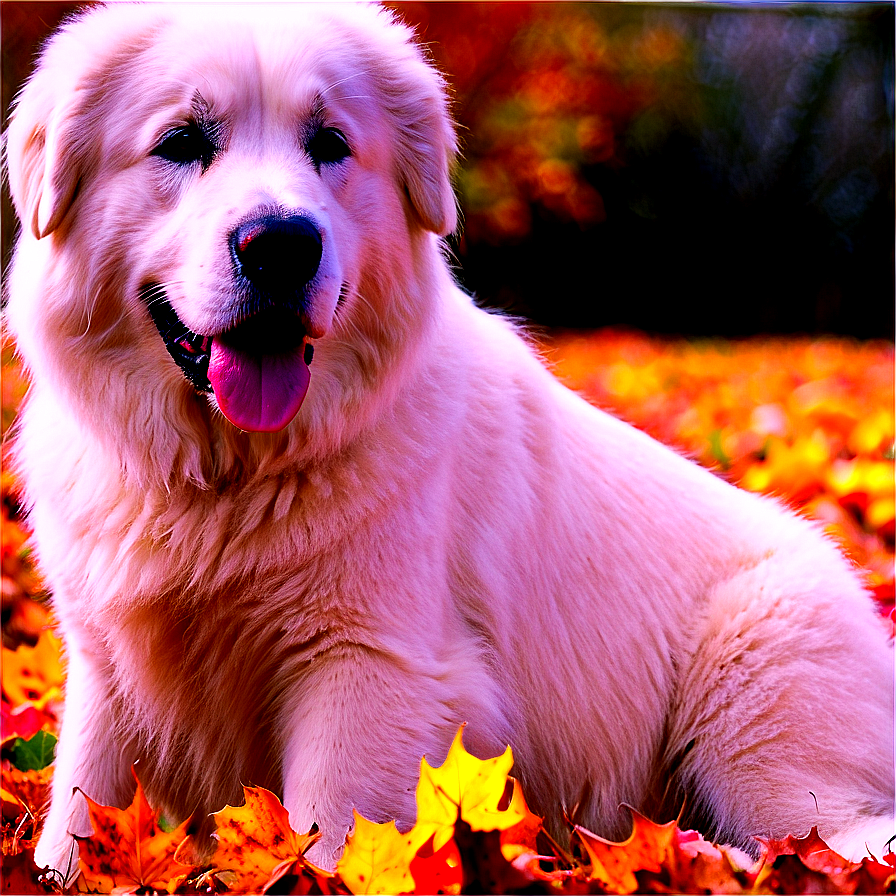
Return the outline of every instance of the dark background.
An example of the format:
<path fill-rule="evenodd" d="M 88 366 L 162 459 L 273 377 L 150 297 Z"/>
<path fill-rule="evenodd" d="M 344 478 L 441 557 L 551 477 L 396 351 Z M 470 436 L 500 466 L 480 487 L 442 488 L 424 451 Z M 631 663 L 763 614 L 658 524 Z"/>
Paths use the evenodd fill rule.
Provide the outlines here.
<path fill-rule="evenodd" d="M 762 332 L 826 332 L 892 338 L 894 321 L 894 5 L 890 3 L 676 5 L 621 3 L 395 3 L 389 4 L 414 26 L 451 83 L 464 156 L 456 174 L 465 224 L 452 245 L 461 281 L 486 304 L 528 317 L 547 327 L 588 328 L 622 324 L 662 333 L 738 335 Z M 3 118 L 42 38 L 72 3 L 7 1 L 1 4 Z M 2 225 L 4 265 L 8 259 L 14 225 L 5 192 Z"/>

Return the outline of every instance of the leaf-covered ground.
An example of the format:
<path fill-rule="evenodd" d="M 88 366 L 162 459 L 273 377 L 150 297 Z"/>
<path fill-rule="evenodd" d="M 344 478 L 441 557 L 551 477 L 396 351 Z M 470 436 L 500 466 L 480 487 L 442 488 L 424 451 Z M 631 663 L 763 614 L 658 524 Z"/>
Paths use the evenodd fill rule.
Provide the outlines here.
<path fill-rule="evenodd" d="M 127 810 L 90 804 L 95 835 L 82 842 L 80 872 L 71 892 L 168 893 L 488 893 L 893 893 L 896 856 L 853 864 L 832 853 L 815 833 L 763 844 L 759 861 L 678 828 L 674 821 L 633 816 L 632 834 L 624 843 L 609 843 L 570 821 L 568 839 L 551 841 L 528 809 L 519 785 L 511 778 L 512 752 L 483 762 L 464 752 L 461 730 L 445 763 L 434 770 L 423 760 L 417 793 L 418 821 L 409 832 L 358 817 L 335 875 L 317 868 L 302 856 L 316 838 L 315 831 L 294 831 L 275 794 L 247 786 L 244 807 L 224 807 L 216 814 L 218 849 L 208 864 L 196 865 L 185 826 L 173 827 L 151 811 L 140 788 Z M 748 489 L 771 493 L 822 522 L 866 575 L 880 606 L 882 625 L 894 626 L 894 424 L 893 345 L 802 339 L 691 342 L 654 340 L 637 333 L 603 332 L 587 336 L 556 337 L 546 348 L 557 373 L 573 388 Z M 2 484 L 2 827 L 3 893 L 59 893 L 62 883 L 33 866 L 33 850 L 50 779 L 65 675 L 42 584 L 28 557 L 27 530 L 19 512 L 15 485 L 5 463 Z M 6 351 L 3 368 L 3 429 L 6 434 L 25 385 Z"/>

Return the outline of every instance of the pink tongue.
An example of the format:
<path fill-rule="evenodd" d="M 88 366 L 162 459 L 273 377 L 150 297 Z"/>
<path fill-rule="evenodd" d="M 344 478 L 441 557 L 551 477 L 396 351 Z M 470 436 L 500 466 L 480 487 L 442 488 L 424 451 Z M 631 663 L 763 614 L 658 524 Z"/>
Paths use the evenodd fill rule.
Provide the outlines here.
<path fill-rule="evenodd" d="M 297 413 L 306 395 L 310 380 L 310 370 L 303 357 L 304 343 L 290 352 L 270 356 L 249 354 L 214 338 L 212 343 L 208 373 L 219 407 L 229 421 L 242 430 L 254 432 L 272 432 L 284 428 Z"/>

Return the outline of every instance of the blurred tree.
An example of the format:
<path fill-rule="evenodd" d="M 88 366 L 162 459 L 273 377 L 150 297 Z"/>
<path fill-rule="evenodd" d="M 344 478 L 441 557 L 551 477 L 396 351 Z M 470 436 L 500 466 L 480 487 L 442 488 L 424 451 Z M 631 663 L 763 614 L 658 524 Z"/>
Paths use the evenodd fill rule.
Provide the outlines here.
<path fill-rule="evenodd" d="M 627 324 L 660 331 L 704 334 L 802 330 L 892 336 L 894 292 L 893 263 L 893 4 L 780 4 L 772 7 L 562 3 L 538 4 L 394 3 L 394 7 L 417 28 L 455 87 L 464 156 L 458 178 L 466 224 L 456 247 L 464 281 L 483 301 L 555 326 Z"/>

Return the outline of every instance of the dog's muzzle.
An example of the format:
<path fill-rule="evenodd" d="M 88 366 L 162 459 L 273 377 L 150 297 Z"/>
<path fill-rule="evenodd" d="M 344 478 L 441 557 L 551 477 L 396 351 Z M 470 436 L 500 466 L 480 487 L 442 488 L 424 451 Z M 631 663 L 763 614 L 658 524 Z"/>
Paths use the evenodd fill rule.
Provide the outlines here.
<path fill-rule="evenodd" d="M 221 411 L 234 425 L 246 431 L 270 432 L 282 429 L 292 420 L 304 401 L 309 385 L 313 345 L 308 341 L 307 308 L 309 286 L 319 270 L 322 253 L 322 236 L 313 221 L 303 215 L 263 215 L 241 223 L 228 237 L 233 262 L 235 286 L 245 310 L 233 327 L 214 335 L 197 334 L 184 325 L 169 302 L 161 285 L 150 282 L 140 293 L 168 351 L 193 386 L 202 392 L 213 392 Z"/>

